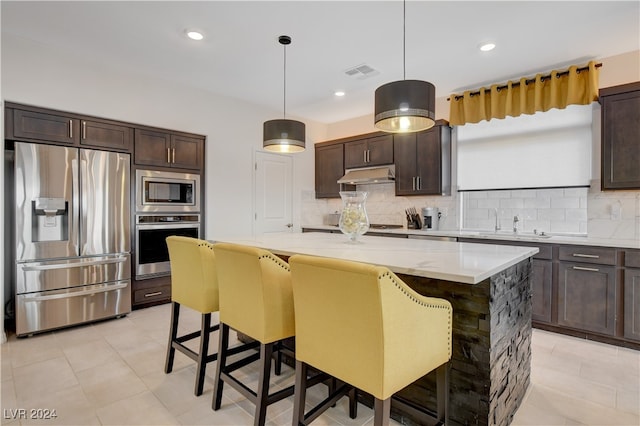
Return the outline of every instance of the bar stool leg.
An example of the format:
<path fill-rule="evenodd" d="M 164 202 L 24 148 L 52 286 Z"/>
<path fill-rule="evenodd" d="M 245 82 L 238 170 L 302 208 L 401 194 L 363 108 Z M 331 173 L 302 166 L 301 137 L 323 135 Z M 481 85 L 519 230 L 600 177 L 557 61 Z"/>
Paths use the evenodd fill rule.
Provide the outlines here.
<path fill-rule="evenodd" d="M 352 387 L 348 394 L 349 402 L 349 415 L 351 419 L 353 419 L 357 418 L 357 391 L 355 387 Z"/>
<path fill-rule="evenodd" d="M 257 393 L 256 408 L 254 419 L 254 426 L 262 426 L 265 424 L 266 416 L 266 412 L 268 404 L 270 371 L 271 367 L 271 360 L 273 353 L 274 343 L 260 344 L 260 360 L 261 370 L 259 378 Z"/>
<path fill-rule="evenodd" d="M 296 360 L 295 365 L 295 389 L 294 398 L 293 419 L 292 426 L 299 426 L 304 425 L 304 414 L 306 397 L 307 379 L 307 365 L 303 362 Z"/>
<path fill-rule="evenodd" d="M 201 323 L 200 344 L 197 362 L 197 378 L 194 392 L 196 396 L 200 396 L 203 392 L 205 373 L 207 362 L 209 344 L 210 334 L 210 329 L 211 313 L 202 314 Z"/>
<path fill-rule="evenodd" d="M 217 362 L 215 379 L 214 384 L 213 398 L 212 407 L 214 411 L 220 409 L 223 390 L 224 382 L 221 377 L 221 373 L 224 367 L 226 367 L 229 336 L 229 326 L 220 322 L 219 337 L 218 358 Z"/>
<path fill-rule="evenodd" d="M 180 311 L 180 305 L 176 302 L 172 302 L 171 317 L 171 326 L 168 345 L 165 366 L 165 373 L 171 373 L 173 366 L 175 354 L 175 349 L 173 346 L 173 342 L 176 340 L 178 331 L 178 323 Z"/>
<path fill-rule="evenodd" d="M 375 398 L 374 405 L 374 426 L 388 426 L 389 424 L 391 403 L 391 398 L 389 398 L 382 400 Z"/>
<path fill-rule="evenodd" d="M 449 400 L 449 368 L 450 364 L 449 362 L 439 366 L 436 370 L 437 392 L 437 420 L 442 424 L 448 424 Z"/>

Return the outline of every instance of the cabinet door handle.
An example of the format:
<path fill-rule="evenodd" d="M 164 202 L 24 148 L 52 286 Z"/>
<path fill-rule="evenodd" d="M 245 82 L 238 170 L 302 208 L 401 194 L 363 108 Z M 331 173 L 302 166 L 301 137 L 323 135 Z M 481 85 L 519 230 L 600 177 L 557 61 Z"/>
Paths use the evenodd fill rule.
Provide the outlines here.
<path fill-rule="evenodd" d="M 414 177 L 416 176 L 412 177 L 412 188 L 415 192 L 416 188 L 416 177 Z"/>
<path fill-rule="evenodd" d="M 572 255 L 573 257 L 588 258 L 595 259 L 599 259 L 600 256 L 599 255 L 583 254 L 577 253 L 573 253 Z"/>
<path fill-rule="evenodd" d="M 416 177 L 417 183 L 417 190 L 421 190 L 422 188 L 421 177 L 419 176 Z"/>
<path fill-rule="evenodd" d="M 573 266 L 572 268 L 575 270 L 587 271 L 592 272 L 599 272 L 599 269 L 597 268 L 589 268 L 585 267 Z"/>
<path fill-rule="evenodd" d="M 363 152 L 363 163 L 366 163 L 367 161 L 367 153 L 365 149 Z"/>
<path fill-rule="evenodd" d="M 171 163 L 170 154 L 170 148 L 167 148 L 167 163 Z"/>
<path fill-rule="evenodd" d="M 366 151 L 367 159 L 367 163 L 370 162 L 370 150 L 368 150 Z"/>
<path fill-rule="evenodd" d="M 73 139 L 73 120 L 69 120 L 69 138 Z"/>
<path fill-rule="evenodd" d="M 82 121 L 82 139 L 85 140 L 86 140 L 86 121 Z"/>
<path fill-rule="evenodd" d="M 144 297 L 152 297 L 157 296 L 162 294 L 162 292 L 160 291 L 156 292 L 154 292 L 145 294 Z"/>
<path fill-rule="evenodd" d="M 172 163 L 175 164 L 175 153 L 176 151 L 174 147 L 172 150 Z"/>

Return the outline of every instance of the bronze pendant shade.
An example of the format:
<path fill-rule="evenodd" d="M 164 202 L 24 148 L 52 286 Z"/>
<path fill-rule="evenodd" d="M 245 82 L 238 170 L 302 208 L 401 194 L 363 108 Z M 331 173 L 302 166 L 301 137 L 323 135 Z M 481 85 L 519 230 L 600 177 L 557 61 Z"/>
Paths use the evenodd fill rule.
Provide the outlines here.
<path fill-rule="evenodd" d="M 433 127 L 435 123 L 435 86 L 429 82 L 418 80 L 406 80 L 406 0 L 403 3 L 403 80 L 389 83 L 377 88 L 375 92 L 374 121 L 375 127 L 385 132 L 400 133 L 418 132 Z"/>
<path fill-rule="evenodd" d="M 402 80 L 385 84 L 375 90 L 375 127 L 383 131 L 396 133 L 421 131 L 433 127 L 435 123 L 435 86 L 428 82 L 417 80 Z"/>
<path fill-rule="evenodd" d="M 299 121 L 282 119 L 265 121 L 263 127 L 263 147 L 267 150 L 277 152 L 291 153 L 304 151 L 305 147 L 305 124 Z"/>
<path fill-rule="evenodd" d="M 284 74 L 283 107 L 283 118 L 264 122 L 263 127 L 263 148 L 269 151 L 276 152 L 289 153 L 302 152 L 305 148 L 305 124 L 298 121 L 285 119 L 286 113 L 286 46 L 291 43 L 291 38 L 285 35 L 281 35 L 278 40 L 284 49 Z"/>

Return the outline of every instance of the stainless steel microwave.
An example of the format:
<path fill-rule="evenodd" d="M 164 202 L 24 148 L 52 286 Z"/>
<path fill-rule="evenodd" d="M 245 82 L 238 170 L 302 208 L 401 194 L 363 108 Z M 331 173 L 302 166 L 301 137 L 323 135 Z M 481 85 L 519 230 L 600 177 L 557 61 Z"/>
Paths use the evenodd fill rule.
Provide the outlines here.
<path fill-rule="evenodd" d="M 164 212 L 168 213 L 179 212 L 200 212 L 200 176 L 196 174 L 168 172 L 162 171 L 136 170 L 136 212 Z"/>

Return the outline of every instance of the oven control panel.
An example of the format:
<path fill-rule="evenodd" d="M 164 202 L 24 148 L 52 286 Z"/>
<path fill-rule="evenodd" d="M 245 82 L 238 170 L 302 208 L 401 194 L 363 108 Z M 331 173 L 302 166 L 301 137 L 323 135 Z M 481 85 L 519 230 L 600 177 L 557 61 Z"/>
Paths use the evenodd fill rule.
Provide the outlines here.
<path fill-rule="evenodd" d="M 189 214 L 185 215 L 136 215 L 136 224 L 145 224 L 178 223 L 194 223 L 200 222 L 200 215 L 196 214 Z"/>

